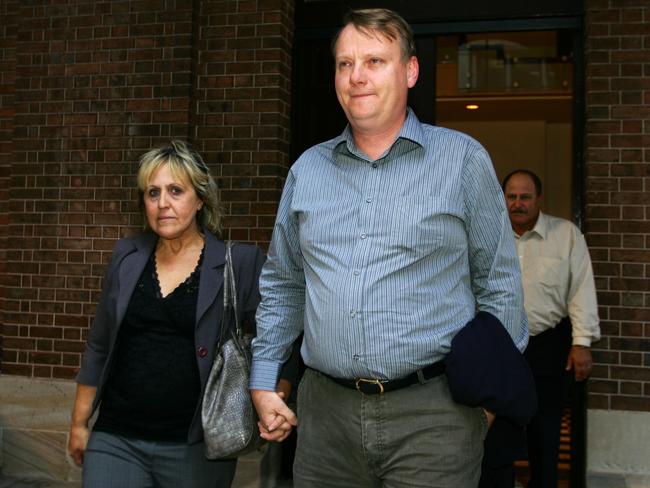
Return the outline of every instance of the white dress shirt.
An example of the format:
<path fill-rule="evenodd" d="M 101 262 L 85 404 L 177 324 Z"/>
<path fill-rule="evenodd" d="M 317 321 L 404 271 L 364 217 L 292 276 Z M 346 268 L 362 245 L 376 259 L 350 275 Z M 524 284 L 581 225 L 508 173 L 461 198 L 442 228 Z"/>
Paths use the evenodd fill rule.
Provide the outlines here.
<path fill-rule="evenodd" d="M 564 219 L 546 215 L 541 212 L 534 228 L 520 236 L 515 235 L 517 250 L 521 267 L 524 293 L 524 306 L 528 316 L 530 336 L 533 336 L 556 326 L 562 318 L 568 316 L 572 322 L 573 345 L 589 346 L 600 338 L 600 334 L 596 292 L 590 258 L 585 240 L 579 229 L 572 223 Z"/>

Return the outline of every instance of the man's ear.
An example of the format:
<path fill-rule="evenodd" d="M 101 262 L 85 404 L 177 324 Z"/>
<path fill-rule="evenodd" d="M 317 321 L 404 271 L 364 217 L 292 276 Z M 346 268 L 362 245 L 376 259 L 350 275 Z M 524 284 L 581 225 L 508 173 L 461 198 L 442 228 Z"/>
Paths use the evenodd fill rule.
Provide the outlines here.
<path fill-rule="evenodd" d="M 407 84 L 408 88 L 412 88 L 416 84 L 419 74 L 419 64 L 416 56 L 412 56 L 407 62 Z"/>

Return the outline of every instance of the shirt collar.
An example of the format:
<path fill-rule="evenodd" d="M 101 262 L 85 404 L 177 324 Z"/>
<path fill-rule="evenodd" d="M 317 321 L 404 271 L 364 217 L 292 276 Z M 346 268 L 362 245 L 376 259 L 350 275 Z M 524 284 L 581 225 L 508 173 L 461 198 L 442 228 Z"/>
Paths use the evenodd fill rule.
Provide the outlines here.
<path fill-rule="evenodd" d="M 529 235 L 536 234 L 542 239 L 546 239 L 548 223 L 547 218 L 544 213 L 540 211 L 536 222 L 534 227 L 530 231 L 526 231 L 525 233 L 518 237 L 520 238 Z"/>
<path fill-rule="evenodd" d="M 423 129 L 419 120 L 411 108 L 407 106 L 407 115 L 404 123 L 395 141 L 391 146 L 391 148 L 401 139 L 412 141 L 420 147 L 424 147 L 425 143 L 425 138 Z M 337 155 L 346 149 L 350 154 L 359 154 L 360 152 L 355 144 L 350 124 L 348 123 L 341 135 L 334 139 L 333 158 L 335 160 Z M 389 148 L 387 152 L 391 150 Z"/>

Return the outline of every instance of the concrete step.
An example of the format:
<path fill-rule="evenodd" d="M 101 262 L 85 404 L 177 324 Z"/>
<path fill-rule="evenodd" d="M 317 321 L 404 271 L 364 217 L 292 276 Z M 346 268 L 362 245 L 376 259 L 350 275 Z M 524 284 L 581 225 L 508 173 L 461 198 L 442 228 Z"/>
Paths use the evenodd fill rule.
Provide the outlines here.
<path fill-rule="evenodd" d="M 28 478 L 21 478 L 5 477 L 0 474 L 0 488 L 81 488 L 81 482 L 68 482 L 51 480 Z"/>
<path fill-rule="evenodd" d="M 53 380 L 44 380 L 0 374 L 0 469 L 6 479 L 14 478 L 19 479 L 25 478 L 66 482 L 79 482 L 81 475 L 80 470 L 67 458 L 66 451 L 70 414 L 75 392 L 75 384 L 69 381 Z"/>
<path fill-rule="evenodd" d="M 44 380 L 8 375 L 0 375 L 0 488 L 17 488 L 28 487 L 51 488 L 79 488 L 81 478 L 81 471 L 68 457 L 66 453 L 70 413 L 74 401 L 75 387 L 74 381 Z M 256 488 L 259 484 L 259 466 L 263 452 L 253 452 L 239 459 L 234 488 Z"/>

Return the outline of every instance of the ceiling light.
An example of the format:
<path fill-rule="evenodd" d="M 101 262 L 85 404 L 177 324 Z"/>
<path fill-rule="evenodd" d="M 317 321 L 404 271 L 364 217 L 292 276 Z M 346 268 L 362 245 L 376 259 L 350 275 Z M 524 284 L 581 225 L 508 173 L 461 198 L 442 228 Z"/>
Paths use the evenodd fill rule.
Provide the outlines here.
<path fill-rule="evenodd" d="M 477 104 L 468 104 L 464 107 L 468 110 L 475 110 L 479 109 L 479 105 Z"/>

